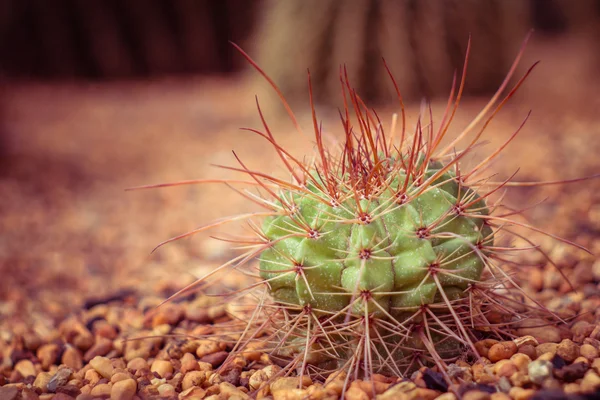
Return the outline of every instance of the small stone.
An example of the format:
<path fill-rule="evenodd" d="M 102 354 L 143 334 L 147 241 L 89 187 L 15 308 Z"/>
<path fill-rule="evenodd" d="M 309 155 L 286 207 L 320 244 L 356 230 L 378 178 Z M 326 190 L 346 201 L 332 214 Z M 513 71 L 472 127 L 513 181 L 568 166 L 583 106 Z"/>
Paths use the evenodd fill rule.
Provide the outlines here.
<path fill-rule="evenodd" d="M 43 392 L 47 392 L 47 386 L 48 384 L 52 378 L 52 374 L 51 374 L 47 372 L 42 372 L 37 375 L 37 376 L 34 382 L 33 381 L 33 386 L 40 389 Z"/>
<path fill-rule="evenodd" d="M 176 303 L 167 303 L 160 306 L 155 314 L 152 319 L 152 326 L 155 327 L 166 324 L 174 326 L 181 320 L 184 314 L 184 310 L 182 306 Z"/>
<path fill-rule="evenodd" d="M 154 360 L 151 367 L 151 371 L 154 372 L 158 373 L 163 378 L 167 376 L 167 374 L 172 374 L 173 372 L 173 366 L 170 361 L 162 360 Z"/>
<path fill-rule="evenodd" d="M 20 373 L 22 377 L 36 376 L 36 370 L 34 365 L 30 360 L 26 359 L 21 359 L 23 360 L 18 361 L 14 367 L 14 370 Z"/>
<path fill-rule="evenodd" d="M 110 380 L 114 370 L 114 368 L 110 360 L 105 357 L 97 356 L 92 359 L 89 363 L 93 369 L 97 372 L 103 377 Z"/>
<path fill-rule="evenodd" d="M 299 387 L 299 377 L 284 377 L 276 379 L 273 383 L 270 384 L 270 388 L 272 393 L 284 390 L 288 390 L 310 386 L 312 383 L 311 379 L 305 375 L 302 381 L 302 387 Z"/>
<path fill-rule="evenodd" d="M 206 373 L 203 371 L 191 371 L 186 373 L 184 377 L 182 383 L 182 387 L 184 391 L 193 387 L 200 387 L 205 382 L 206 378 Z"/>
<path fill-rule="evenodd" d="M 581 390 L 580 389 L 580 385 L 576 383 L 567 383 L 562 388 L 565 394 L 579 394 Z"/>
<path fill-rule="evenodd" d="M 557 378 L 561 379 L 566 382 L 574 382 L 579 379 L 583 378 L 583 377 L 589 368 L 589 365 L 582 363 L 573 363 L 575 364 L 568 365 L 558 370 L 555 369 L 554 374 Z"/>
<path fill-rule="evenodd" d="M 484 339 L 474 343 L 475 348 L 479 354 L 480 356 L 488 358 L 488 354 L 491 347 L 498 343 L 498 341 L 493 339 Z"/>
<path fill-rule="evenodd" d="M 85 372 L 84 379 L 89 382 L 92 386 L 96 385 L 102 377 L 97 371 L 92 368 L 93 369 L 90 369 Z"/>
<path fill-rule="evenodd" d="M 488 354 L 489 361 L 496 362 L 500 360 L 508 359 L 512 356 L 517 352 L 517 345 L 512 341 L 506 341 L 497 343 L 490 347 Z"/>
<path fill-rule="evenodd" d="M 590 362 L 586 357 L 580 356 L 573 361 L 573 363 L 583 363 L 589 365 L 590 365 Z"/>
<path fill-rule="evenodd" d="M 591 365 L 591 366 L 596 373 L 600 374 L 600 358 L 598 358 L 594 360 L 593 361 Z"/>
<path fill-rule="evenodd" d="M 47 370 L 51 365 L 55 364 L 58 358 L 60 351 L 60 349 L 58 345 L 54 343 L 46 344 L 39 347 L 37 351 L 37 356 L 40 361 L 41 365 L 44 370 Z"/>
<path fill-rule="evenodd" d="M 190 371 L 195 371 L 200 369 L 199 366 L 198 362 L 192 353 L 185 353 L 181 359 L 180 358 L 181 364 L 181 369 L 180 369 L 183 374 L 185 374 Z"/>
<path fill-rule="evenodd" d="M 580 348 L 580 355 L 584 357 L 591 361 L 598 358 L 599 357 L 599 353 L 597 349 L 593 346 L 589 344 L 583 344 Z"/>
<path fill-rule="evenodd" d="M 110 396 L 111 400 L 131 400 L 135 396 L 137 389 L 137 382 L 133 379 L 129 378 L 114 383 L 112 387 Z"/>
<path fill-rule="evenodd" d="M 560 342 L 561 338 L 560 330 L 543 319 L 532 318 L 524 321 L 523 322 L 517 332 L 519 335 L 524 336 L 528 335 L 536 338 L 539 343 L 555 342 Z"/>
<path fill-rule="evenodd" d="M 534 337 L 530 335 L 527 335 L 514 339 L 515 344 L 519 347 L 519 348 L 524 345 L 530 345 L 535 347 L 539 344 L 538 340 Z"/>
<path fill-rule="evenodd" d="M 70 345 L 67 345 L 63 353 L 62 357 L 61 362 L 74 371 L 80 370 L 83 366 L 83 360 L 81 354 L 77 349 Z"/>
<path fill-rule="evenodd" d="M 457 398 L 455 394 L 450 392 L 446 392 L 448 393 L 444 393 L 436 398 L 436 400 L 457 400 Z M 464 397 L 463 398 L 464 400 Z"/>
<path fill-rule="evenodd" d="M 408 399 L 411 400 L 433 400 L 438 397 L 439 393 L 439 392 L 431 389 L 423 388 L 418 388 L 412 392 L 408 394 Z"/>
<path fill-rule="evenodd" d="M 64 368 L 57 371 L 47 384 L 47 388 L 49 392 L 56 392 L 58 388 L 65 386 L 68 382 L 72 375 L 73 371 L 67 368 Z"/>
<path fill-rule="evenodd" d="M 573 341 L 580 343 L 592 333 L 595 327 L 595 325 L 587 321 L 583 320 L 582 321 L 578 321 L 571 327 L 571 331 L 573 334 Z"/>
<path fill-rule="evenodd" d="M 7 400 L 15 400 L 19 394 L 19 390 L 16 386 L 8 385 L 6 386 L 1 386 L 0 389 L 0 399 Z"/>
<path fill-rule="evenodd" d="M 524 372 L 520 371 L 518 371 L 518 372 L 514 374 L 509 378 L 510 382 L 513 386 L 519 387 L 523 387 L 526 385 L 530 384 L 531 382 L 529 375 Z"/>
<path fill-rule="evenodd" d="M 490 400 L 490 394 L 486 392 L 477 390 L 470 390 L 463 394 L 462 399 L 463 400 Z"/>
<path fill-rule="evenodd" d="M 93 335 L 86 328 L 82 328 L 73 340 L 72 344 L 76 347 L 82 351 L 87 351 L 91 347 L 92 347 L 95 341 Z"/>
<path fill-rule="evenodd" d="M 127 369 L 131 370 L 135 372 L 142 369 L 148 368 L 148 365 L 145 359 L 138 357 L 131 360 L 127 363 Z"/>
<path fill-rule="evenodd" d="M 227 358 L 229 354 L 228 352 L 224 351 L 220 351 L 218 352 L 206 355 L 200 358 L 200 361 L 205 362 L 211 364 L 213 368 L 216 368 L 220 366 Z"/>
<path fill-rule="evenodd" d="M 492 393 L 490 397 L 490 400 L 512 400 L 510 396 L 507 394 L 500 392 L 496 392 L 498 393 Z"/>
<path fill-rule="evenodd" d="M 179 399 L 183 400 L 192 399 L 204 399 L 207 391 L 202 388 L 196 387 L 190 387 L 189 389 L 185 390 L 182 391 L 179 395 Z"/>
<path fill-rule="evenodd" d="M 556 354 L 558 344 L 554 343 L 545 343 L 538 345 L 536 348 L 536 354 L 538 358 L 543 354 L 546 353 L 551 353 L 552 355 Z"/>
<path fill-rule="evenodd" d="M 497 379 L 493 374 L 492 367 L 479 363 L 477 363 L 472 366 L 471 371 L 472 369 L 473 378 L 477 383 L 484 384 L 488 384 L 495 383 Z"/>
<path fill-rule="evenodd" d="M 517 400 L 528 400 L 532 398 L 535 394 L 535 390 L 533 389 L 525 389 L 518 387 L 514 387 L 510 390 L 509 394 L 512 399 Z"/>
<path fill-rule="evenodd" d="M 556 350 L 556 354 L 560 356 L 569 363 L 573 362 L 580 354 L 579 346 L 572 341 L 568 339 L 564 339 L 558 346 Z"/>
<path fill-rule="evenodd" d="M 162 384 L 157 388 L 159 395 L 163 398 L 171 398 L 175 396 L 176 396 L 175 389 L 172 385 L 168 384 Z"/>
<path fill-rule="evenodd" d="M 21 400 L 39 400 L 39 395 L 34 391 L 28 388 L 24 388 L 22 392 L 21 393 Z"/>
<path fill-rule="evenodd" d="M 250 398 L 250 396 L 233 385 L 227 382 L 223 382 L 219 384 L 220 394 L 224 397 L 228 399 L 245 400 Z"/>
<path fill-rule="evenodd" d="M 537 360 L 530 363 L 527 369 L 530 380 L 534 383 L 540 385 L 547 379 L 552 376 L 553 368 L 551 361 Z"/>
<path fill-rule="evenodd" d="M 212 340 L 202 340 L 198 342 L 198 347 L 196 351 L 196 355 L 199 359 L 207 355 L 218 352 L 218 351 L 225 350 L 226 346 L 225 344 Z"/>
<path fill-rule="evenodd" d="M 103 337 L 99 337 L 94 344 L 85 354 L 83 358 L 85 362 L 89 362 L 92 359 L 97 356 L 104 356 L 108 354 L 113 348 L 112 344 L 112 340 Z"/>
<path fill-rule="evenodd" d="M 526 344 L 528 345 L 523 345 L 519 347 L 518 352 L 518 353 L 527 355 L 530 359 L 534 359 L 537 358 L 536 348 L 532 345 Z"/>
<path fill-rule="evenodd" d="M 494 369 L 495 374 L 500 377 L 508 377 L 513 376 L 511 375 L 519 370 L 519 369 L 515 364 L 508 360 L 500 360 L 496 365 Z"/>
<path fill-rule="evenodd" d="M 112 390 L 110 385 L 106 383 L 102 383 L 97 385 L 93 387 L 90 393 L 90 395 L 94 397 L 107 398 L 111 395 L 111 390 Z"/>
<path fill-rule="evenodd" d="M 592 370 L 588 370 L 584 376 L 581 382 L 581 391 L 587 393 L 592 393 L 597 391 L 600 387 L 600 377 L 597 373 Z"/>
<path fill-rule="evenodd" d="M 117 372 L 112 375 L 110 382 L 114 384 L 114 383 L 131 378 L 132 376 L 127 372 Z"/>
<path fill-rule="evenodd" d="M 516 365 L 518 369 L 522 371 L 526 371 L 529 364 L 532 360 L 531 359 L 528 355 L 521 353 L 517 353 L 511 357 L 511 361 Z"/>

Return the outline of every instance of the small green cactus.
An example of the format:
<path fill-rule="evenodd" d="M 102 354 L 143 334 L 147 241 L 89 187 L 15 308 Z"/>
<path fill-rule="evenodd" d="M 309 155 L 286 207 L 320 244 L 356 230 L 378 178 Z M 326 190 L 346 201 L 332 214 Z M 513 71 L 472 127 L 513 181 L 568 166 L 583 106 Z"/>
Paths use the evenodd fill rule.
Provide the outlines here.
<path fill-rule="evenodd" d="M 350 175 L 329 177 L 334 183 L 335 199 L 327 199 L 323 194 L 325 183 L 319 180 L 308 183 L 306 190 L 284 192 L 280 198 L 288 202 L 279 206 L 291 211 L 287 214 L 267 218 L 263 225 L 264 235 L 275 244 L 260 255 L 260 276 L 268 281 L 273 298 L 283 304 L 309 306 L 316 312 L 337 312 L 346 308 L 353 301 L 352 314 L 363 316 L 366 311 L 377 315 L 396 314 L 410 308 L 442 301 L 441 290 L 451 297 L 460 296 L 472 282 L 479 281 L 485 263 L 476 248 L 493 244 L 493 232 L 482 216 L 489 214 L 485 202 L 473 191 L 459 185 L 452 171 L 444 171 L 442 163 L 429 160 L 411 167 L 409 159 L 398 154 L 393 158 L 381 158 L 378 178 L 362 187 Z M 425 190 L 420 188 L 419 181 L 427 185 Z M 434 278 L 435 274 L 439 279 L 439 287 Z"/>
<path fill-rule="evenodd" d="M 436 365 L 449 382 L 445 367 L 465 352 L 478 357 L 473 341 L 486 335 L 502 338 L 531 315 L 552 321 L 552 314 L 528 297 L 511 274 L 519 265 L 503 256 L 517 250 L 541 251 L 530 239 L 511 230 L 514 226 L 545 234 L 539 230 L 509 217 L 520 213 L 517 209 L 498 213 L 502 196 L 493 197 L 510 183 L 518 187 L 519 182 L 495 182 L 481 173 L 518 133 L 521 127 L 503 144 L 474 167 L 463 172 L 463 158 L 474 150 L 489 123 L 528 76 L 533 66 L 501 100 L 522 53 L 522 49 L 497 93 L 465 129 L 442 147 L 460 101 L 466 73 L 466 65 L 459 85 L 453 87 L 443 119 L 434 131 L 432 116 L 418 120 L 413 132 L 408 132 L 403 101 L 391 75 L 400 103 L 400 124 L 395 120 L 386 134 L 376 113 L 367 107 L 353 89 L 343 69 L 341 78 L 344 107 L 340 113 L 345 139 L 337 152 L 325 147 L 315 111 L 309 77 L 310 98 L 317 154 L 314 162 L 304 163 L 278 144 L 259 109 L 264 130 L 248 129 L 269 141 L 292 177 L 290 182 L 249 168 L 235 155 L 241 167 L 231 169 L 245 174 L 251 181 L 235 182 L 253 185 L 269 195 L 239 192 L 267 210 L 224 219 L 171 239 L 160 245 L 233 221 L 249 219 L 253 236 L 238 241 L 247 252 L 228 262 L 176 295 L 198 286 L 209 287 L 219 272 L 229 268 L 255 277 L 257 282 L 223 297 L 227 303 L 242 301 L 248 312 L 234 318 L 230 332 L 238 338 L 224 367 L 249 345 L 269 353 L 271 360 L 285 367 L 280 374 L 310 374 L 315 380 L 344 372 L 346 388 L 349 380 L 381 373 L 404 376 L 424 365 Z M 275 84 L 246 53 L 237 48 L 277 91 L 293 123 L 300 129 L 296 118 Z M 498 244 L 501 237 L 513 235 L 532 245 L 514 249 L 506 244 Z M 211 183 L 215 180 L 199 180 L 172 184 Z M 458 151 L 458 143 L 469 137 L 468 144 Z M 259 225 L 253 220 L 259 216 L 265 217 Z M 553 238 L 580 247 L 548 233 Z M 258 266 L 251 264 L 258 257 Z"/>

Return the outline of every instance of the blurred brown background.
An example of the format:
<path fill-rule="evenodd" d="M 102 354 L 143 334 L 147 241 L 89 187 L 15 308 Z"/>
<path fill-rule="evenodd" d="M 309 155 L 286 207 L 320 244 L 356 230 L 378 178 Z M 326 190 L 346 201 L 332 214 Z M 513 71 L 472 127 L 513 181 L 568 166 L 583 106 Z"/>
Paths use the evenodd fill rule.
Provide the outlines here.
<path fill-rule="evenodd" d="M 230 150 L 236 149 L 249 165 L 278 173 L 282 170 L 263 142 L 238 127 L 259 127 L 253 96 L 258 93 L 278 139 L 300 156 L 311 151 L 312 143 L 296 133 L 275 104 L 273 93 L 227 41 L 238 43 L 252 55 L 298 107 L 300 119 L 309 132 L 310 122 L 306 120 L 306 68 L 310 68 L 326 129 L 336 130 L 335 106 L 339 105 L 338 67 L 345 62 L 352 80 L 365 97 L 381 105 L 382 121 L 388 121 L 396 103 L 380 59 L 385 56 L 409 103 L 409 118 L 415 119 L 421 98 L 432 98 L 436 115 L 442 111 L 454 71 L 461 68 L 469 32 L 473 39 L 466 98 L 453 129 L 464 127 L 503 78 L 528 30 L 536 29 L 519 71 L 524 72 L 536 59 L 543 62 L 485 135 L 491 144 L 483 153 L 508 138 L 531 108 L 535 111 L 515 145 L 510 146 L 495 167 L 505 177 L 521 167 L 520 180 L 569 178 L 597 173 L 600 149 L 599 98 L 598 94 L 600 0 L 263 0 L 0 0 L 0 317 L 22 312 L 48 319 L 92 296 L 110 293 L 122 287 L 151 285 L 160 278 L 190 280 L 196 268 L 212 267 L 231 254 L 206 234 L 170 245 L 149 257 L 153 245 L 218 217 L 253 210 L 255 206 L 222 186 L 193 186 L 138 192 L 123 192 L 125 187 L 186 179 L 235 176 L 209 164 L 236 164 Z M 576 233 L 600 235 L 598 183 L 586 182 L 565 189 L 518 190 L 510 200 L 523 206 L 550 195 L 551 199 L 532 213 L 536 222 L 569 237 Z M 166 293 L 182 284 L 178 280 Z"/>

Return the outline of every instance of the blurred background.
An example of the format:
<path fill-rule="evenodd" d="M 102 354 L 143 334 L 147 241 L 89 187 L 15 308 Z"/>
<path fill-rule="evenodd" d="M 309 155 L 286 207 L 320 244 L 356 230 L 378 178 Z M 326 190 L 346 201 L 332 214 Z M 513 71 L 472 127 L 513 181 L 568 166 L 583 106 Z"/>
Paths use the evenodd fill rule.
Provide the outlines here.
<path fill-rule="evenodd" d="M 127 193 L 122 189 L 138 185 L 208 177 L 227 178 L 235 175 L 209 164 L 236 164 L 230 150 L 237 149 L 248 165 L 279 173 L 282 167 L 265 154 L 266 144 L 239 127 L 259 127 L 254 97 L 257 93 L 278 139 L 300 156 L 311 152 L 312 144 L 294 131 L 265 81 L 255 72 L 229 42 L 240 44 L 273 79 L 295 106 L 305 128 L 307 104 L 306 69 L 310 67 L 320 112 L 327 130 L 336 131 L 336 107 L 340 105 L 339 68 L 343 63 L 362 97 L 381 107 L 382 121 L 388 121 L 397 101 L 380 59 L 385 57 L 409 105 L 409 118 L 415 119 L 422 99 L 431 99 L 437 116 L 443 110 L 454 72 L 462 68 L 469 32 L 473 38 L 465 101 L 455 123 L 455 133 L 473 117 L 501 82 L 528 32 L 535 29 L 516 76 L 540 59 L 541 63 L 517 96 L 498 117 L 486 137 L 493 146 L 503 142 L 519 126 L 529 109 L 535 110 L 516 145 L 511 146 L 497 168 L 506 176 L 521 167 L 520 180 L 570 178 L 598 173 L 599 138 L 600 0 L 0 0 L 0 274 L 0 316 L 23 311 L 46 318 L 82 301 L 82 296 L 103 295 L 126 285 L 155 284 L 155 276 L 190 280 L 197 265 L 214 265 L 229 255 L 226 247 L 204 235 L 169 245 L 149 257 L 150 250 L 159 242 L 221 216 L 252 210 L 256 207 L 234 193 L 217 186 L 193 186 Z M 597 182 L 588 182 L 564 188 L 550 187 L 539 193 L 523 189 L 508 199 L 523 205 L 533 197 L 555 196 L 533 212 L 533 218 L 567 236 L 582 233 L 591 237 L 599 234 L 600 214 Z M 555 210 L 572 193 L 561 212 Z"/>

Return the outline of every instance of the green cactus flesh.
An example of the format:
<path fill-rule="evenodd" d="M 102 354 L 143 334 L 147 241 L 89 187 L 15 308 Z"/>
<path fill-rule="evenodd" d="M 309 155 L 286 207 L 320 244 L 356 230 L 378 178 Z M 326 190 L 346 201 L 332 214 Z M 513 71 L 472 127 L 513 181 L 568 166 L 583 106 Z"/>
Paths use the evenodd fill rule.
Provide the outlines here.
<path fill-rule="evenodd" d="M 327 200 L 324 193 L 317 187 L 322 181 L 316 178 L 305 185 L 308 190 L 283 193 L 280 198 L 291 211 L 285 215 L 267 218 L 263 226 L 264 235 L 274 244 L 260 255 L 260 276 L 269 282 L 271 294 L 276 302 L 289 305 L 308 306 L 314 311 L 324 313 L 336 313 L 352 304 L 351 311 L 354 315 L 398 315 L 409 309 L 442 301 L 442 289 L 447 298 L 460 297 L 469 284 L 479 280 L 484 266 L 480 249 L 482 242 L 489 246 L 493 239 L 492 231 L 483 218 L 489 213 L 484 201 L 470 189 L 460 185 L 452 172 L 445 171 L 432 182 L 426 181 L 443 167 L 441 163 L 431 161 L 420 179 L 423 186 L 415 184 L 413 174 L 406 184 L 406 170 L 390 168 L 391 174 L 366 198 L 359 198 L 345 185 L 338 185 L 339 204 Z M 460 210 L 461 204 L 470 204 L 469 210 Z"/>

